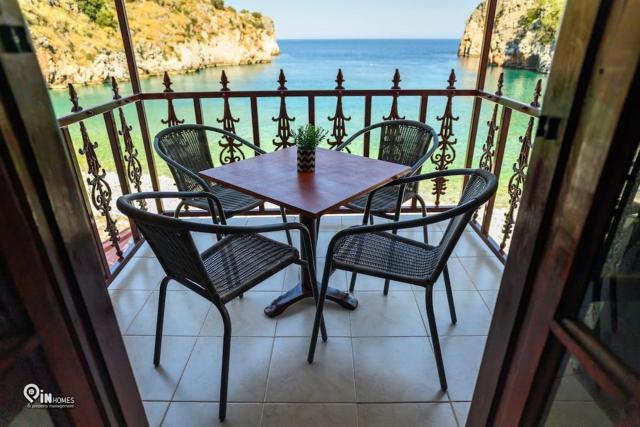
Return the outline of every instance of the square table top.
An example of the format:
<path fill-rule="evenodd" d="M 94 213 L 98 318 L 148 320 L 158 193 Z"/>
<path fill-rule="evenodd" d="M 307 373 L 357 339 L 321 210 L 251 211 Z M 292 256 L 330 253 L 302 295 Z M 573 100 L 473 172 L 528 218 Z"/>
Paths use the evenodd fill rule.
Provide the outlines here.
<path fill-rule="evenodd" d="M 295 146 L 199 172 L 202 178 L 273 203 L 307 216 L 318 217 L 396 179 L 405 175 L 411 170 L 409 166 L 389 162 L 326 149 L 318 148 L 316 152 L 316 163 L 315 172 L 297 172 L 297 150 Z"/>

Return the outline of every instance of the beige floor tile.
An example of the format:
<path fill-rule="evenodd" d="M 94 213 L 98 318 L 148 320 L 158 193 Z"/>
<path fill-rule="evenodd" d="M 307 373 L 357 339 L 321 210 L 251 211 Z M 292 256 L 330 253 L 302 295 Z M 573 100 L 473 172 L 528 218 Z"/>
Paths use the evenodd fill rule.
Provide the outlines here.
<path fill-rule="evenodd" d="M 435 230 L 443 232 L 447 230 L 446 229 L 449 223 L 449 220 L 445 220 L 445 221 L 438 222 L 430 225 L 429 227 Z"/>
<path fill-rule="evenodd" d="M 401 426 L 404 427 L 429 427 L 433 426 L 444 427 L 456 427 L 456 421 L 450 403 L 408 403 L 386 404 L 362 404 L 358 405 L 358 426 L 375 427 Z"/>
<path fill-rule="evenodd" d="M 330 277 L 329 282 L 329 286 L 342 290 L 348 290 L 348 281 L 347 272 L 340 270 L 335 270 L 333 274 Z M 317 277 L 319 284 L 323 277 L 325 261 L 324 257 L 317 259 Z"/>
<path fill-rule="evenodd" d="M 150 427 L 156 427 L 160 426 L 170 402 L 166 401 L 147 401 L 142 403 L 143 404 L 147 419 Z"/>
<path fill-rule="evenodd" d="M 454 251 L 455 255 L 461 257 L 490 256 L 495 257 L 489 248 L 480 238 L 476 233 L 463 233 L 455 246 Z"/>
<path fill-rule="evenodd" d="M 201 329 L 207 314 L 211 305 L 209 301 L 192 291 L 188 290 L 186 291 L 167 291 L 163 329 L 163 335 L 174 335 L 197 336 Z M 127 330 L 126 335 L 155 335 L 158 309 L 159 292 L 154 292 L 147 301 Z"/>
<path fill-rule="evenodd" d="M 247 225 L 251 217 L 245 216 L 233 216 L 235 217 L 228 218 L 226 219 L 228 225 L 236 226 L 240 226 Z"/>
<path fill-rule="evenodd" d="M 318 233 L 317 250 L 317 256 L 321 258 L 325 258 L 327 253 L 328 246 L 331 239 L 335 236 L 336 232 L 334 231 L 322 231 Z"/>
<path fill-rule="evenodd" d="M 114 290 L 118 289 L 125 290 L 158 290 L 161 281 L 165 276 L 164 272 L 158 261 L 154 258 L 134 257 L 129 261 L 124 269 L 123 269 L 109 286 L 109 290 Z"/>
<path fill-rule="evenodd" d="M 593 399 L 583 384 L 581 383 L 578 375 L 566 375 L 561 378 L 560 383 L 555 393 L 554 399 L 561 401 L 592 401 Z"/>
<path fill-rule="evenodd" d="M 605 412 L 594 402 L 582 402 L 554 401 L 552 404 L 546 419 L 543 425 L 546 427 L 606 427 L 616 425 L 607 416 Z"/>
<path fill-rule="evenodd" d="M 464 427 L 466 423 L 468 416 L 471 404 L 471 402 L 452 402 L 452 404 L 459 426 Z"/>
<path fill-rule="evenodd" d="M 500 288 L 500 284 L 504 267 L 501 262 L 497 260 L 495 256 L 479 256 L 475 257 L 463 257 L 459 258 L 462 265 L 478 290 L 497 290 Z"/>
<path fill-rule="evenodd" d="M 293 336 L 311 336 L 316 310 L 315 303 L 312 298 L 308 298 L 293 305 L 277 317 L 277 321 L 276 336 L 280 337 Z M 323 312 L 328 336 L 341 336 L 346 337 L 350 336 L 349 310 L 345 309 L 331 301 L 327 300 Z"/>
<path fill-rule="evenodd" d="M 377 277 L 362 274 L 358 274 L 356 278 L 356 282 L 354 290 L 356 292 L 375 292 L 379 294 L 383 293 L 385 279 Z M 390 281 L 389 292 L 406 292 L 412 290 L 412 285 L 394 281 Z M 347 276 L 347 282 L 350 283 L 352 274 L 351 272 L 346 272 Z"/>
<path fill-rule="evenodd" d="M 280 292 L 294 286 L 299 281 L 300 267 L 296 265 L 291 265 L 266 279 L 262 282 L 250 290 L 250 292 L 259 291 L 276 292 Z"/>
<path fill-rule="evenodd" d="M 109 293 L 113 308 L 121 331 L 124 333 L 127 329 L 144 304 L 151 295 L 153 291 L 133 290 L 126 290 L 110 289 Z"/>
<path fill-rule="evenodd" d="M 216 235 L 217 234 L 204 233 L 192 232 L 191 234 L 197 249 L 201 252 L 205 251 L 212 246 L 218 241 Z"/>
<path fill-rule="evenodd" d="M 439 336 L 456 335 L 487 335 L 490 327 L 491 319 L 491 314 L 485 304 L 478 291 L 453 291 L 454 305 L 456 309 L 457 319 L 457 324 L 452 324 L 448 302 L 446 295 L 446 291 L 433 291 L 433 302 L 436 321 Z M 425 295 L 425 291 L 416 291 L 415 295 L 426 330 L 429 334 L 429 327 L 426 315 Z"/>
<path fill-rule="evenodd" d="M 264 308 L 268 306 L 273 299 L 277 298 L 281 294 L 278 292 L 246 292 L 242 298 L 236 298 L 225 305 L 230 317 L 232 326 L 232 334 L 234 337 L 245 336 L 262 336 L 273 337 L 276 329 L 276 319 L 269 318 L 264 313 Z M 200 333 L 201 336 L 223 336 L 224 330 L 222 318 L 218 309 L 212 305 L 207 315 Z"/>
<path fill-rule="evenodd" d="M 134 258 L 155 258 L 155 255 L 147 242 L 144 242 L 140 247 L 134 254 Z"/>
<path fill-rule="evenodd" d="M 377 338 L 353 338 L 354 360 L 356 380 L 357 398 L 359 402 L 433 402 L 447 399 L 447 394 L 440 389 L 435 361 L 429 340 L 425 337 L 389 337 Z"/>
<path fill-rule="evenodd" d="M 49 409 L 41 408 L 36 408 L 24 406 L 11 420 L 11 424 L 3 423 L 12 427 L 30 427 L 34 426 L 41 427 L 55 427 L 54 421 L 52 419 Z M 8 417 L 3 414 L 3 421 Z"/>
<path fill-rule="evenodd" d="M 372 336 L 426 336 L 426 330 L 422 321 L 416 301 L 411 292 L 390 292 L 386 297 L 380 293 L 367 292 L 356 292 L 359 303 L 358 308 L 351 313 L 351 332 L 353 337 Z"/>
<path fill-rule="evenodd" d="M 262 427 L 297 427 L 301 426 L 310 427 L 357 427 L 357 422 L 356 405 L 352 404 L 264 404 Z"/>
<path fill-rule="evenodd" d="M 448 390 L 451 400 L 458 401 L 471 401 L 485 346 L 486 337 L 480 336 L 448 336 L 440 338 L 444 363 L 448 384 Z"/>
<path fill-rule="evenodd" d="M 346 228 L 347 227 L 362 225 L 362 214 L 352 214 L 348 215 L 343 215 L 342 218 L 342 226 Z"/>
<path fill-rule="evenodd" d="M 162 427 L 210 427 L 214 426 L 235 427 L 259 427 L 262 409 L 262 404 L 248 404 L 232 403 L 227 405 L 227 416 L 223 423 L 218 419 L 219 409 L 218 403 L 186 402 L 172 402 L 168 410 Z"/>
<path fill-rule="evenodd" d="M 355 392 L 351 340 L 347 338 L 332 337 L 325 343 L 318 339 L 314 363 L 310 364 L 306 361 L 309 344 L 309 338 L 276 338 L 270 367 L 266 401 L 271 402 L 355 402 Z"/>
<path fill-rule="evenodd" d="M 452 290 L 476 290 L 474 283 L 469 274 L 465 269 L 461 263 L 466 259 L 462 258 L 450 257 L 447 262 L 450 278 Z M 434 290 L 445 290 L 444 277 L 441 273 L 434 286 Z"/>
<path fill-rule="evenodd" d="M 282 220 L 279 212 L 275 215 L 246 216 L 246 225 L 251 226 L 265 225 L 274 224 L 281 224 Z M 293 215 L 287 214 L 287 222 L 298 222 L 298 218 L 297 215 Z"/>
<path fill-rule="evenodd" d="M 171 400 L 195 342 L 195 338 L 189 337 L 164 337 L 162 345 L 162 351 L 160 363 L 156 368 L 153 363 L 154 337 L 150 336 L 125 336 L 124 341 L 142 400 L 161 400 L 166 401 Z"/>
<path fill-rule="evenodd" d="M 499 290 L 481 290 L 479 292 L 484 301 L 491 313 L 493 314 L 497 299 L 498 291 Z"/>
<path fill-rule="evenodd" d="M 250 337 L 233 337 L 231 342 L 229 382 L 228 395 L 229 401 L 250 402 L 262 402 L 264 398 L 270 357 L 273 344 L 273 338 Z M 222 337 L 200 337 L 197 341 L 183 374 L 174 397 L 175 401 L 219 401 L 220 380 L 222 361 Z"/>
<path fill-rule="evenodd" d="M 342 215 L 324 215 L 321 220 L 320 227 L 320 232 L 335 232 L 346 227 L 342 223 Z"/>

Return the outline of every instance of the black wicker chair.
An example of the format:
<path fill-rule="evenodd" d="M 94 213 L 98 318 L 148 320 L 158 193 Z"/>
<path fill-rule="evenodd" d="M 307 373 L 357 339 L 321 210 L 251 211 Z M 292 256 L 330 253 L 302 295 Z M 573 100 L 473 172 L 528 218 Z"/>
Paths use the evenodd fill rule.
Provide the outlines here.
<path fill-rule="evenodd" d="M 448 258 L 476 209 L 483 204 L 496 192 L 497 180 L 494 175 L 483 170 L 463 169 L 431 173 L 397 180 L 392 185 L 415 183 L 425 179 L 446 178 L 454 176 L 468 177 L 468 181 L 458 205 L 452 209 L 428 217 L 385 224 L 356 226 L 338 232 L 331 240 L 328 247 L 320 293 L 308 357 L 309 364 L 313 361 L 318 333 L 329 277 L 337 269 L 361 273 L 420 286 L 425 288 L 426 311 L 442 390 L 446 392 L 447 386 L 433 307 L 432 294 L 433 285 L 443 270 L 452 323 L 457 321 L 451 288 L 448 275 L 444 269 Z M 440 242 L 434 246 L 396 235 L 393 231 L 432 224 L 446 220 L 450 220 Z M 373 191 L 370 195 L 365 208 L 365 215 L 369 213 Z"/>
<path fill-rule="evenodd" d="M 209 147 L 207 136 L 207 131 L 220 134 L 221 137 L 232 139 L 234 143 L 240 144 L 249 148 L 257 154 L 265 154 L 265 151 L 231 132 L 213 127 L 195 124 L 187 124 L 167 128 L 158 133 L 154 140 L 154 147 L 160 157 L 166 161 L 173 176 L 178 190 L 182 192 L 201 191 L 211 193 L 221 201 L 226 218 L 249 211 L 261 205 L 263 201 L 238 191 L 206 181 L 199 176 L 198 172 L 207 169 L 213 168 L 214 164 Z M 185 206 L 191 206 L 202 209 L 207 210 L 209 205 L 205 199 L 194 198 L 196 199 L 186 199 L 177 206 L 174 216 L 178 217 L 181 209 Z M 287 222 L 285 210 L 281 206 L 280 210 L 283 222 Z M 288 244 L 293 244 L 288 229 L 286 233 Z"/>
<path fill-rule="evenodd" d="M 220 313 L 224 324 L 223 350 L 219 415 L 220 420 L 225 419 L 230 355 L 231 323 L 225 304 L 257 285 L 265 279 L 293 263 L 301 265 L 305 274 L 315 277 L 315 266 L 302 258 L 295 247 L 268 238 L 260 234 L 295 229 L 301 233 L 306 253 L 312 253 L 309 231 L 301 223 L 285 223 L 256 226 L 227 226 L 220 200 L 207 192 L 157 192 L 132 194 L 120 197 L 117 202 L 118 209 L 132 219 L 153 250 L 166 275 L 161 282 L 158 309 L 154 357 L 153 363 L 157 366 L 160 361 L 166 292 L 169 281 L 174 280 L 213 303 Z M 181 200 L 204 200 L 210 213 L 220 212 L 219 224 L 205 224 L 173 218 L 144 211 L 136 207 L 134 203 L 139 199 L 177 198 Z M 224 236 L 215 244 L 201 253 L 196 248 L 190 232 L 210 233 Z M 326 341 L 326 331 L 322 320 L 322 336 Z M 317 289 L 312 287 L 317 302 Z"/>
<path fill-rule="evenodd" d="M 410 166 L 411 170 L 408 176 L 418 175 L 424 163 L 432 154 L 438 146 L 438 138 L 435 130 L 422 122 L 407 120 L 395 120 L 382 122 L 363 128 L 334 149 L 339 151 L 346 149 L 355 140 L 365 134 L 369 134 L 376 129 L 380 129 L 380 136 L 378 146 L 378 159 Z M 369 215 L 364 215 L 362 224 L 366 225 L 368 221 L 373 225 L 373 216 L 376 216 L 397 221 L 403 204 L 413 199 L 420 205 L 423 217 L 426 217 L 426 203 L 418 192 L 418 181 L 413 183 L 388 186 L 376 191 L 370 207 Z M 365 195 L 346 205 L 349 209 L 363 213 L 369 196 Z M 357 275 L 354 271 L 351 276 L 350 287 L 350 293 L 354 291 Z M 424 243 L 428 243 L 427 227 L 423 226 Z M 384 290 L 384 296 L 388 294 L 389 281 L 385 279 Z"/>

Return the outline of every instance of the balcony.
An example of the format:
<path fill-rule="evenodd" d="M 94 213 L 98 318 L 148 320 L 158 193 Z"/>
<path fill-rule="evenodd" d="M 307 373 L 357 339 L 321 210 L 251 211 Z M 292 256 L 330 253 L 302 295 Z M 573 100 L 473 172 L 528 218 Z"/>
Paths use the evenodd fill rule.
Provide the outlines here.
<path fill-rule="evenodd" d="M 142 190 L 170 190 L 175 188 L 165 164 L 154 154 L 151 144 L 154 134 L 164 127 L 190 122 L 213 125 L 235 133 L 240 122 L 251 133 L 243 136 L 268 152 L 293 145 L 291 130 L 301 122 L 295 117 L 304 113 L 309 124 L 327 126 L 331 131 L 328 148 L 336 147 L 348 136 L 344 125 L 352 118 L 345 113 L 344 103 L 357 113 L 364 127 L 382 119 L 389 120 L 406 117 L 430 124 L 439 133 L 439 148 L 423 168 L 423 172 L 461 167 L 477 167 L 493 172 L 500 179 L 498 193 L 474 216 L 471 227 L 502 264 L 506 259 L 527 169 L 534 127 L 540 114 L 541 79 L 536 86 L 529 104 L 503 96 L 503 75 L 499 74 L 495 92 L 457 88 L 455 70 L 451 70 L 443 89 L 404 89 L 400 87 L 400 74 L 397 69 L 390 89 L 345 89 L 342 72 L 338 71 L 335 90 L 288 90 L 284 73 L 281 69 L 275 91 L 233 91 L 224 70 L 220 77 L 220 91 L 184 92 L 173 91 L 171 77 L 166 72 L 163 80 L 164 90 L 160 92 L 144 92 L 124 97 L 119 94 L 118 82 L 112 80 L 114 99 L 102 105 L 83 108 L 74 88 L 69 84 L 70 114 L 58 119 L 58 123 L 69 151 L 76 160 L 76 174 L 86 189 L 85 211 L 95 224 L 94 233 L 96 249 L 101 257 L 105 279 L 110 282 L 141 244 L 141 238 L 130 225 L 112 206 L 119 195 Z M 456 202 L 463 182 L 435 183 L 420 189 L 430 212 L 442 211 Z M 213 142 L 214 163 L 218 165 L 241 160 L 255 155 L 223 139 Z M 354 154 L 377 157 L 369 133 L 352 144 Z M 144 107 L 150 104 L 166 103 L 166 116 L 150 123 Z M 266 204 L 254 212 L 258 215 L 277 214 L 273 206 Z M 150 209 L 170 215 L 174 207 L 158 203 Z M 265 122 L 273 122 L 274 134 L 266 135 L 259 124 Z M 324 112 L 331 105 L 332 113 L 327 118 L 315 116 L 319 104 Z M 418 213 L 418 208 L 414 203 L 403 207 L 404 213 Z M 245 105 L 243 117 L 236 117 L 233 109 Z M 465 117 L 456 113 L 459 104 L 465 104 Z M 413 111 L 400 111 L 399 105 L 413 105 Z M 101 192 L 106 196 L 97 200 L 94 195 Z M 511 123 L 518 123 L 514 132 Z M 105 163 L 111 171 L 105 172 Z"/>
<path fill-rule="evenodd" d="M 150 424 L 178 425 L 186 418 L 207 425 L 216 423 L 222 326 L 218 313 L 201 297 L 170 284 L 167 300 L 163 363 L 157 370 L 152 362 L 159 285 L 164 273 L 144 239 L 114 207 L 118 195 L 144 190 L 171 190 L 174 183 L 150 145 L 154 134 L 162 128 L 193 120 L 237 132 L 239 118 L 251 125 L 248 139 L 269 152 L 293 145 L 290 132 L 295 116 L 305 116 L 310 124 L 330 123 L 330 149 L 345 139 L 346 104 L 352 110 L 359 107 L 362 128 L 382 118 L 388 120 L 407 116 L 432 125 L 439 134 L 440 145 L 422 171 L 478 166 L 501 177 L 498 193 L 476 213 L 457 246 L 449 264 L 459 321 L 451 325 L 442 282 L 435 286 L 435 308 L 449 388 L 445 393 L 440 391 L 434 357 L 429 344 L 423 290 L 394 283 L 388 296 L 382 296 L 383 280 L 362 276 L 355 289 L 360 305 L 352 313 L 330 303 L 325 314 L 330 341 L 320 347 L 317 362 L 309 366 L 305 358 L 315 310 L 310 300 L 302 301 L 273 320 L 264 315 L 263 308 L 298 281 L 298 266 L 282 271 L 229 305 L 233 328 L 228 420 L 244 425 L 300 425 L 310 417 L 338 425 L 407 424 L 413 419 L 429 419 L 433 425 L 464 425 L 470 405 L 524 183 L 534 125 L 539 115 L 540 81 L 529 104 L 502 97 L 502 75 L 497 80 L 496 92 L 457 88 L 453 69 L 441 89 L 401 89 L 399 71 L 393 77 L 390 90 L 346 90 L 341 72 L 337 74 L 335 90 L 287 90 L 285 73 L 281 71 L 275 91 L 233 91 L 225 72 L 220 73 L 220 91 L 175 92 L 169 74 L 164 74 L 164 90 L 121 97 L 117 83 L 113 81 L 114 100 L 84 109 L 73 87 L 69 86 L 72 113 L 57 120 L 68 148 L 76 159 L 76 174 L 86 188 L 85 212 L 94 222 L 95 246 Z M 452 180 L 444 185 L 426 181 L 420 190 L 432 214 L 446 209 L 460 196 L 462 183 Z M 341 208 L 322 220 L 317 253 L 325 255 L 327 242 L 337 230 L 361 223 L 361 217 Z M 255 155 L 223 139 L 210 142 L 216 165 L 237 161 Z M 252 225 L 279 221 L 277 206 L 266 203 L 245 216 L 231 219 L 231 223 Z M 352 145 L 353 154 L 376 157 L 374 137 L 368 135 Z M 149 103 L 165 104 L 166 116 L 150 124 L 144 109 Z M 348 290 L 347 272 L 335 273 L 331 287 Z M 145 208 L 171 215 L 176 205 L 159 203 Z M 455 113 L 459 103 L 478 104 L 466 117 Z M 213 244 L 213 238 L 200 234 L 196 239 L 201 250 Z M 403 217 L 417 216 L 419 208 L 409 203 L 403 207 Z M 266 136 L 258 123 L 272 121 L 276 133 Z M 190 209 L 191 221 L 206 221 L 205 213 Z M 401 235 L 420 240 L 423 230 L 401 231 Z M 327 120 L 315 112 L 329 105 L 334 113 Z M 444 230 L 437 224 L 428 231 L 435 242 Z M 250 107 L 241 116 L 234 113 L 242 102 Z M 511 132 L 512 115 L 524 125 Z M 505 161 L 506 150 L 518 153 L 515 160 Z M 470 129 L 458 140 L 458 127 Z M 111 172 L 104 173 L 103 164 L 114 164 Z M 415 110 L 405 110 L 412 100 Z M 380 115 L 382 103 L 389 110 Z M 274 237 L 286 242 L 284 234 Z"/>
<path fill-rule="evenodd" d="M 424 305 L 424 290 L 407 285 L 392 283 L 388 296 L 382 296 L 383 280 L 365 276 L 359 277 L 355 292 L 360 304 L 355 311 L 347 311 L 330 302 L 325 312 L 329 341 L 319 346 L 316 361 L 310 365 L 305 359 L 315 310 L 311 299 L 303 300 L 274 319 L 266 317 L 262 311 L 271 301 L 298 281 L 299 268 L 294 266 L 274 276 L 228 305 L 233 327 L 228 420 L 232 425 L 263 426 L 304 425 L 311 417 L 320 425 L 408 425 L 418 418 L 428 425 L 463 426 L 469 408 L 502 273 L 501 263 L 472 228 L 468 226 L 448 264 L 458 315 L 456 326 L 450 323 L 443 282 L 434 287 L 435 308 L 449 388 L 446 394 L 440 391 L 432 349 L 427 338 L 428 328 Z M 155 369 L 152 363 L 159 283 L 164 274 L 148 245 L 144 242 L 109 286 L 109 292 L 149 420 L 151 425 L 183 425 L 185 418 L 192 425 L 216 425 L 222 339 L 222 323 L 216 309 L 199 296 L 176 285 L 169 286 L 161 369 Z M 337 230 L 361 223 L 359 215 L 330 215 L 323 218 L 318 239 L 318 254 L 324 254 L 330 238 Z M 264 215 L 232 218 L 233 225 L 255 225 L 278 220 Z M 347 272 L 339 271 L 332 276 L 331 287 L 348 290 Z M 200 250 L 214 243 L 214 236 L 196 235 L 195 239 Z M 422 239 L 422 229 L 400 232 L 410 238 Z M 434 241 L 443 230 L 437 225 L 428 230 Z M 271 234 L 272 238 L 286 242 L 284 234 Z M 416 215 L 404 214 L 403 219 Z"/>

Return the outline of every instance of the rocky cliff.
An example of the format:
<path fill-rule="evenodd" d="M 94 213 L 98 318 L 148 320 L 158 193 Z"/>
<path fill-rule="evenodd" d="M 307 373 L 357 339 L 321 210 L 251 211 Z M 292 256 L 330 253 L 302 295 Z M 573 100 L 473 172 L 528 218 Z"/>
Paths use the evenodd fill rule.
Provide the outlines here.
<path fill-rule="evenodd" d="M 548 73 L 550 67 L 564 0 L 499 0 L 489 56 L 489 64 L 494 65 L 530 69 Z M 468 19 L 460 42 L 458 56 L 476 56 L 480 55 L 484 26 L 485 2 L 481 2 Z"/>
<path fill-rule="evenodd" d="M 133 0 L 126 3 L 139 72 L 145 76 L 165 72 L 186 72 L 212 66 L 260 63 L 269 61 L 280 52 L 275 37 L 273 21 L 257 12 L 237 11 L 230 7 L 225 7 L 223 0 Z M 19 0 L 29 26 L 41 68 L 49 85 L 56 86 L 71 83 L 92 83 L 103 82 L 113 76 L 120 80 L 129 79 L 126 62 L 112 0 Z"/>

